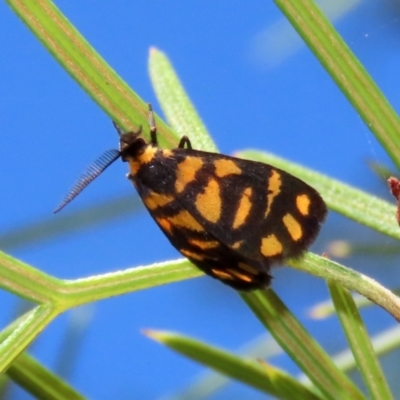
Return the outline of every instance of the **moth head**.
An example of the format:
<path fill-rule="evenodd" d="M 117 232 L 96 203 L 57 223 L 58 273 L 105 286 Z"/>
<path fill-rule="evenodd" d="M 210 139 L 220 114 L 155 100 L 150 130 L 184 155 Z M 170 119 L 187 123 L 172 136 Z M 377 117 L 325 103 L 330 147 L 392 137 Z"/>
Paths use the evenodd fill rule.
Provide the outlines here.
<path fill-rule="evenodd" d="M 147 145 L 146 141 L 141 135 L 141 126 L 138 131 L 132 131 L 124 133 L 114 124 L 117 129 L 118 133 L 120 137 L 119 145 L 119 149 L 122 161 L 126 162 L 129 158 L 136 157 L 136 155 L 143 151 Z"/>

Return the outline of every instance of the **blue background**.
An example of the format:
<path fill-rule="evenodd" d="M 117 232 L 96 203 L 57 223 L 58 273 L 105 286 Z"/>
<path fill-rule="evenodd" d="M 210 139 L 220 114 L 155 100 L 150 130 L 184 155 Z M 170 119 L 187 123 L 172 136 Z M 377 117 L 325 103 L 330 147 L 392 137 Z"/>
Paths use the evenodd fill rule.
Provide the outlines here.
<path fill-rule="evenodd" d="M 221 151 L 227 154 L 249 147 L 267 150 L 390 200 L 387 187 L 368 169 L 366 159 L 391 165 L 384 152 L 357 114 L 310 51 L 301 41 L 272 2 L 129 1 L 115 0 L 111 2 L 84 2 L 56 1 L 57 5 L 100 54 L 145 101 L 153 103 L 155 110 L 160 112 L 147 72 L 149 46 L 155 46 L 167 54 L 194 104 Z M 191 383 L 202 368 L 148 339 L 139 332 L 144 328 L 174 330 L 231 350 L 236 349 L 266 331 L 234 291 L 207 276 L 107 300 L 66 313 L 51 324 L 32 346 L 31 353 L 47 366 L 65 373 L 70 383 L 91 399 L 129 398 L 154 399 L 181 390 Z M 108 117 L 81 89 L 57 63 L 4 2 L 0 6 L 0 32 L 2 39 L 0 114 L 0 166 L 0 238 L 18 228 L 44 220 L 62 218 L 61 214 L 52 217 L 52 211 L 87 165 L 106 150 L 117 146 L 117 139 Z M 94 227 L 82 228 L 39 242 L 33 241 L 23 246 L 0 245 L 7 252 L 41 270 L 60 278 L 72 279 L 175 258 L 177 254 L 141 206 L 140 210 Z M 359 2 L 346 14 L 335 20 L 336 27 L 397 110 L 400 102 L 399 7 L 396 1 Z M 274 269 L 273 288 L 330 353 L 345 349 L 346 342 L 335 318 L 322 321 L 311 320 L 307 314 L 309 307 L 329 296 L 324 282 L 288 268 Z M 126 165 L 117 162 L 64 211 L 65 215 L 81 208 L 123 196 L 131 196 L 133 205 L 137 194 L 125 177 Z M 331 213 L 313 250 L 320 253 L 328 250 L 330 241 L 338 239 L 389 246 L 392 241 Z M 400 283 L 395 258 L 377 258 L 362 253 L 343 262 L 393 288 Z M 265 396 L 238 383 L 214 395 L 215 399 L 261 399 Z M 371 334 L 395 324 L 383 310 L 367 309 L 363 314 Z M 0 320 L 4 327 L 13 317 L 20 300 L 10 294 L 1 293 L 2 310 Z M 296 374 L 299 370 L 285 355 L 271 360 L 276 365 Z M 60 354 L 72 356 L 69 365 L 65 357 L 63 367 L 59 366 Z M 25 398 L 20 389 L 12 388 L 13 398 Z"/>

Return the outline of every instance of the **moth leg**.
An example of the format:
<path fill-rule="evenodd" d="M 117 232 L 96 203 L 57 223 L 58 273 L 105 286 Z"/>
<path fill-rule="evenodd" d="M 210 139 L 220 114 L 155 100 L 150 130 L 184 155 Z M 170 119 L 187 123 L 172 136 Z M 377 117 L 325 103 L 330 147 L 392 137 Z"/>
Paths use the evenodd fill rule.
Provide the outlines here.
<path fill-rule="evenodd" d="M 186 144 L 186 147 L 188 149 L 192 149 L 192 146 L 190 141 L 188 137 L 186 135 L 181 138 L 181 139 L 178 146 L 180 148 L 184 148 Z"/>
<path fill-rule="evenodd" d="M 157 135 L 157 130 L 155 121 L 154 114 L 152 107 L 152 106 L 149 102 L 148 106 L 149 110 L 148 115 L 148 120 L 150 128 L 151 143 L 155 148 L 158 144 Z"/>

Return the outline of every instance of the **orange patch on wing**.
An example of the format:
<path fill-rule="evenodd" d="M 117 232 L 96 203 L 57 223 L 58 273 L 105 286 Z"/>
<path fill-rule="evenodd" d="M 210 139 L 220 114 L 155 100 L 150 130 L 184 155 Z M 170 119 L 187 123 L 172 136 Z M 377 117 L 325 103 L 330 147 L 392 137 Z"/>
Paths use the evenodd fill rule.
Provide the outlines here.
<path fill-rule="evenodd" d="M 204 219 L 210 222 L 215 223 L 218 221 L 221 215 L 221 204 L 220 189 L 219 185 L 217 181 L 212 178 L 204 189 L 204 193 L 198 194 L 195 203 L 197 209 Z"/>
<path fill-rule="evenodd" d="M 307 194 L 301 194 L 303 195 L 298 195 L 296 198 L 296 206 L 299 211 L 302 215 L 307 216 L 309 213 L 309 207 L 311 203 L 311 201 Z"/>
<path fill-rule="evenodd" d="M 234 161 L 227 159 L 219 159 L 215 161 L 214 162 L 215 170 L 215 174 L 219 177 L 221 178 L 232 174 L 241 174 L 242 170 L 238 167 Z"/>
<path fill-rule="evenodd" d="M 266 257 L 276 256 L 277 255 L 282 254 L 283 248 L 282 244 L 274 234 L 271 234 L 261 239 L 263 240 L 261 242 L 261 247 L 260 249 L 262 254 Z"/>
<path fill-rule="evenodd" d="M 230 247 L 235 250 L 237 250 L 239 247 L 240 249 L 240 247 L 243 242 L 243 240 L 239 240 L 241 241 L 234 242 Z"/>
<path fill-rule="evenodd" d="M 250 197 L 252 194 L 252 189 L 249 187 L 244 190 L 244 191 L 239 203 L 239 206 L 236 212 L 233 224 L 233 228 L 236 229 L 242 225 L 245 221 L 250 212 L 252 206 L 252 202 L 250 201 Z"/>
<path fill-rule="evenodd" d="M 289 213 L 287 213 L 283 218 L 282 220 L 290 235 L 293 240 L 296 241 L 302 238 L 303 234 L 303 231 L 301 226 L 299 222 Z"/>
<path fill-rule="evenodd" d="M 205 241 L 194 239 L 189 239 L 188 242 L 192 245 L 196 246 L 203 250 L 210 249 L 218 247 L 220 243 L 217 241 Z"/>
<path fill-rule="evenodd" d="M 218 278 L 222 280 L 233 280 L 234 278 L 233 276 L 226 272 L 218 269 L 211 269 L 212 273 Z"/>
<path fill-rule="evenodd" d="M 275 197 L 279 195 L 282 182 L 281 180 L 281 176 L 279 172 L 275 170 L 272 170 L 268 182 L 268 187 L 267 189 L 269 193 L 268 192 L 267 199 L 267 209 L 265 213 L 265 217 L 267 217 L 271 210 L 272 205 L 275 198 Z"/>
<path fill-rule="evenodd" d="M 191 230 L 200 232 L 204 231 L 204 230 L 203 226 L 198 223 L 195 219 L 187 210 L 184 210 L 173 216 L 169 217 L 168 216 L 168 221 L 173 225 Z"/>
<path fill-rule="evenodd" d="M 182 249 L 178 250 L 186 257 L 201 261 L 205 258 L 200 254 L 192 252 L 188 250 Z"/>
<path fill-rule="evenodd" d="M 162 229 L 170 234 L 172 233 L 172 225 L 168 220 L 164 218 L 157 217 L 155 218 L 158 223 L 162 228 Z"/>
<path fill-rule="evenodd" d="M 253 278 L 249 276 L 232 269 L 227 269 L 227 270 L 230 274 L 243 281 L 248 282 L 252 282 Z"/>
<path fill-rule="evenodd" d="M 144 199 L 143 197 L 143 201 L 149 210 L 153 210 L 159 207 L 165 206 L 167 204 L 173 201 L 174 197 L 157 193 L 153 191 L 149 191 L 151 192 Z"/>
<path fill-rule="evenodd" d="M 187 156 L 184 160 L 177 165 L 176 174 L 175 188 L 177 193 L 181 193 L 189 183 L 195 180 L 195 176 L 198 170 L 200 170 L 203 165 L 202 159 L 198 157 Z"/>

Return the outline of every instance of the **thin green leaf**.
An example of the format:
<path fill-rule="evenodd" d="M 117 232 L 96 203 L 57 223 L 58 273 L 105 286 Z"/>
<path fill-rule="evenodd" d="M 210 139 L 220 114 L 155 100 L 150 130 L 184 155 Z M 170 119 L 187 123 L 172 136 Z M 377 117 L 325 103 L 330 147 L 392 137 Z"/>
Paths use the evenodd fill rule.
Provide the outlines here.
<path fill-rule="evenodd" d="M 387 354 L 400 347 L 400 326 L 397 325 L 376 335 L 372 336 L 371 340 L 375 354 L 380 357 Z M 358 367 L 354 358 L 353 354 L 350 349 L 346 349 L 336 354 L 332 355 L 332 359 L 337 367 L 341 370 L 345 372 L 350 372 L 356 370 Z M 298 377 L 300 381 L 306 384 L 311 381 L 303 374 Z"/>
<path fill-rule="evenodd" d="M 109 116 L 123 128 L 129 130 L 136 130 L 141 126 L 147 126 L 148 106 L 115 72 L 90 45 L 50 0 L 7 0 L 7 2 L 40 41 L 70 75 Z M 176 145 L 176 137 L 161 119 L 156 116 L 157 128 L 160 135 L 159 140 L 161 144 Z M 144 129 L 143 134 L 148 135 L 148 130 Z"/>
<path fill-rule="evenodd" d="M 320 347 L 299 322 L 290 312 L 273 291 L 271 289 L 264 291 L 258 291 L 251 293 L 245 293 L 241 295 L 244 300 L 275 339 L 310 379 L 311 381 L 327 399 L 335 400 L 339 399 L 343 400 L 347 399 L 351 400 L 364 399 L 364 397 L 357 387 L 334 365 L 330 356 Z"/>
<path fill-rule="evenodd" d="M 328 20 L 327 20 L 313 0 L 274 0 L 277 5 L 313 52 L 314 54 L 334 80 L 372 132 L 386 150 L 395 164 L 400 168 L 400 119 L 380 90 Z"/>
<path fill-rule="evenodd" d="M 198 400 L 206 398 L 232 381 L 229 378 L 215 372 L 204 372 L 199 375 L 191 385 L 179 392 L 167 398 L 171 400 L 176 400 L 193 399 Z M 375 354 L 380 357 L 387 354 L 400 347 L 400 326 L 397 325 L 376 335 L 372 336 L 371 340 Z M 281 348 L 276 348 L 277 344 L 274 340 L 270 345 L 265 343 L 273 340 L 265 335 L 239 349 L 241 357 L 247 357 L 268 358 L 276 354 L 282 353 Z M 357 367 L 353 354 L 348 348 L 338 353 L 331 355 L 333 362 L 341 371 L 346 372 L 354 371 Z M 308 386 L 311 383 L 309 378 L 304 374 L 300 374 L 297 379 Z M 273 346 L 272 353 L 268 350 L 271 344 Z"/>
<path fill-rule="evenodd" d="M 369 337 L 357 308 L 349 292 L 334 282 L 328 280 L 327 284 L 338 315 L 361 374 L 372 398 L 378 400 L 389 400 L 393 398 L 379 363 L 376 357 Z"/>
<path fill-rule="evenodd" d="M 217 152 L 217 148 L 192 104 L 172 66 L 165 54 L 153 47 L 150 52 L 149 63 L 150 76 L 158 99 L 165 115 L 171 125 L 180 137 L 187 135 L 191 140 L 193 148 L 206 151 Z"/>
<path fill-rule="evenodd" d="M 178 392 L 168 396 L 168 400 L 197 400 L 204 399 L 214 394 L 233 381 L 230 378 L 215 371 L 207 369 L 194 378 L 193 382 Z M 270 359 L 275 356 L 283 354 L 282 350 L 273 338 L 266 334 L 263 334 L 241 347 L 235 352 L 242 358 Z"/>
<path fill-rule="evenodd" d="M 275 396 L 281 399 L 293 400 L 294 398 L 309 399 L 322 399 L 318 395 L 299 383 L 290 376 L 283 372 L 266 364 L 262 364 L 252 360 L 244 360 L 228 352 L 208 345 L 193 339 L 174 333 L 163 331 L 146 330 L 144 333 L 149 337 L 194 360 L 255 388 Z"/>
<path fill-rule="evenodd" d="M 336 314 L 336 311 L 332 300 L 326 300 L 318 303 L 310 309 L 309 313 L 308 313 L 311 318 L 320 319 L 326 318 L 332 316 Z M 358 308 L 362 308 L 368 306 L 374 305 L 374 303 L 360 294 L 356 293 L 353 296 L 353 300 Z"/>
<path fill-rule="evenodd" d="M 70 400 L 82 400 L 86 398 L 80 394 L 64 381 L 27 354 L 22 354 L 16 358 L 6 372 L 9 377 L 16 383 L 23 388 L 29 393 L 39 399 Z"/>

